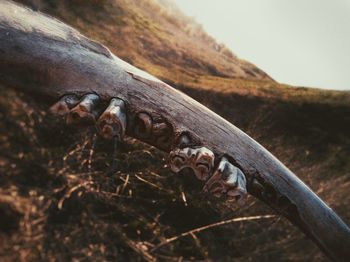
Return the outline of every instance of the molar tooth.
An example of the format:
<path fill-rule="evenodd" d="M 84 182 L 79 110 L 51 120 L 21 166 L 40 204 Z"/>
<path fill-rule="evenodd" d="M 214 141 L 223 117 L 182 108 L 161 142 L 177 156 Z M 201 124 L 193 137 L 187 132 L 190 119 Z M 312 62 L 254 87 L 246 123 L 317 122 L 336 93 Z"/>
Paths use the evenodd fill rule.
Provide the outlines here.
<path fill-rule="evenodd" d="M 96 107 L 100 101 L 100 99 L 98 95 L 94 94 L 88 94 L 84 96 L 83 97 L 80 101 L 69 113 L 66 120 L 67 124 L 80 123 L 89 123 L 87 124 L 95 123 L 95 118 L 97 113 L 96 111 Z"/>
<path fill-rule="evenodd" d="M 241 170 L 237 167 L 230 163 L 227 158 L 223 157 L 220 162 L 218 167 L 215 171 L 212 177 L 209 179 L 204 187 L 204 191 L 213 193 L 215 197 L 220 197 L 226 195 L 236 201 L 239 205 L 243 205 L 247 194 L 246 185 L 246 180 L 245 176 Z M 221 195 L 220 191 L 218 187 L 221 187 Z"/>
<path fill-rule="evenodd" d="M 186 150 L 180 149 L 176 149 L 172 151 L 171 151 L 169 156 L 170 160 L 170 167 L 173 172 L 179 172 L 183 169 L 187 167 L 191 167 L 189 164 L 188 158 Z"/>
<path fill-rule="evenodd" d="M 79 100 L 76 95 L 66 95 L 62 97 L 60 97 L 62 98 L 53 105 L 50 108 L 51 113 L 62 116 L 63 115 L 67 114 L 79 101 Z"/>
<path fill-rule="evenodd" d="M 174 172 L 178 172 L 187 167 L 190 167 L 194 172 L 194 173 L 199 180 L 205 180 L 209 177 L 213 167 L 214 163 L 214 159 L 215 157 L 212 151 L 204 147 L 199 148 L 189 148 L 177 149 L 173 150 L 170 154 L 170 167 Z"/>
<path fill-rule="evenodd" d="M 212 169 L 214 165 L 214 161 L 215 157 L 213 152 L 207 148 L 203 147 L 202 147 L 198 149 L 197 148 L 196 157 L 192 165 L 193 165 L 195 174 L 198 179 L 204 181 L 208 179 L 211 174 Z"/>
<path fill-rule="evenodd" d="M 123 100 L 116 98 L 112 98 L 109 105 L 99 118 L 97 124 L 99 130 L 101 135 L 105 138 L 110 139 L 116 136 L 120 141 L 124 137 L 126 128 L 126 114 L 125 103 Z"/>

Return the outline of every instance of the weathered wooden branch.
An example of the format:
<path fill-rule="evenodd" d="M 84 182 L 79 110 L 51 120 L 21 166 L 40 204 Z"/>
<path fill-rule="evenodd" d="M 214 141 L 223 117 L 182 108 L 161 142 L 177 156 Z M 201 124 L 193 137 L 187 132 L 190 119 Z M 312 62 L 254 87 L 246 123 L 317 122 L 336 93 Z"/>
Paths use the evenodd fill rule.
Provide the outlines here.
<path fill-rule="evenodd" d="M 33 11 L 8 1 L 2 0 L 0 4 L 0 82 L 5 85 L 19 89 L 33 95 L 38 95 L 51 101 L 63 99 L 52 109 L 57 112 L 70 112 L 68 117 L 72 123 L 77 120 L 93 121 L 100 113 L 97 109 L 106 107 L 111 100 L 108 108 L 97 123 L 105 137 L 127 134 L 153 145 L 162 150 L 175 152 L 179 148 L 205 148 L 200 162 L 195 162 L 195 169 L 199 178 L 205 180 L 208 174 L 212 174 L 212 165 L 217 167 L 221 173 L 214 175 L 220 180 L 227 171 L 234 173 L 235 185 L 247 183 L 248 192 L 265 202 L 293 222 L 322 249 L 329 258 L 339 261 L 347 261 L 350 257 L 350 230 L 345 224 L 326 204 L 289 170 L 264 148 L 250 137 L 227 121 L 192 99 L 152 76 L 128 64 L 115 56 L 105 47 L 85 37 L 75 30 L 61 22 L 48 16 Z M 231 184 L 228 180 L 220 186 L 224 189 Z M 215 161 L 210 155 L 205 149 L 209 149 L 214 153 Z M 77 106 L 77 98 L 85 96 Z M 207 189 L 212 187 L 213 183 L 210 179 Z M 177 155 L 177 160 L 188 161 Z M 240 174 L 241 169 L 246 177 Z"/>

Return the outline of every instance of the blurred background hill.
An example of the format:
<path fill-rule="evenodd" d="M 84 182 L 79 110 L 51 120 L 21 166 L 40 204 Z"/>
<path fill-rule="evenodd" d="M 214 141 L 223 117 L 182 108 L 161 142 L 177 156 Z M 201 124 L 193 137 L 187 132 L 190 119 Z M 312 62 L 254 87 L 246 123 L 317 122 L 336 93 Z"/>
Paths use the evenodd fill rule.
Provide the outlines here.
<path fill-rule="evenodd" d="M 280 217 L 249 222 L 238 222 L 220 226 L 184 237 L 158 248 L 159 243 L 186 231 L 227 219 L 255 215 L 274 214 L 269 208 L 251 197 L 246 207 L 239 209 L 203 195 L 200 186 L 190 174 L 174 175 L 166 168 L 166 154 L 130 138 L 117 145 L 116 151 L 111 143 L 97 136 L 92 128 L 83 132 L 64 126 L 62 121 L 47 114 L 47 105 L 0 85 L 0 259 L 5 261 L 20 260 L 26 261 L 51 260 L 90 260 L 94 261 L 117 260 L 140 261 L 144 260 L 177 261 L 187 260 L 238 261 L 311 261 L 326 260 L 317 248 L 286 220 Z M 262 144 L 282 161 L 319 195 L 349 224 L 350 156 L 350 92 L 293 87 L 278 83 L 262 70 L 242 59 L 207 34 L 199 24 L 183 14 L 171 0 L 20 0 L 19 2 L 60 19 L 92 38 L 104 44 L 115 54 L 132 64 L 151 73 L 202 103 L 240 128 Z"/>

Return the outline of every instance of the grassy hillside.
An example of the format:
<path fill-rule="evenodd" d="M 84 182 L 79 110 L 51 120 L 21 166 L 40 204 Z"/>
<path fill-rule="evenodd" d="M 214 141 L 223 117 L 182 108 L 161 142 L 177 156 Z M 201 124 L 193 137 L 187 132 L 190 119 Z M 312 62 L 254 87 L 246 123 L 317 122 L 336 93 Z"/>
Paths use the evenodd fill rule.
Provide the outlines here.
<path fill-rule="evenodd" d="M 247 206 L 239 210 L 229 205 L 207 197 L 201 193 L 201 187 L 190 174 L 174 175 L 167 169 L 165 153 L 131 139 L 117 145 L 117 151 L 111 143 L 95 135 L 95 130 L 89 129 L 82 133 L 67 127 L 45 112 L 48 106 L 0 85 L 0 260 L 9 260 L 85 260 L 97 261 L 110 260 L 147 260 L 158 259 L 162 261 L 202 260 L 225 261 L 234 259 L 238 261 L 311 260 L 315 261 L 326 260 L 317 248 L 287 221 L 279 217 L 249 222 L 238 222 L 216 227 L 178 239 L 164 246 L 156 247 L 166 239 L 195 228 L 232 218 L 254 215 L 273 214 L 272 210 L 250 197 Z M 176 9 L 167 7 L 164 0 L 63 0 L 21 0 L 25 4 L 57 17 L 104 44 L 120 57 L 139 67 L 148 71 L 198 100 L 242 129 L 265 146 L 300 177 L 349 223 L 350 157 L 350 93 L 293 87 L 276 83 L 265 73 L 251 64 L 240 59 L 205 33 L 199 25 Z"/>
<path fill-rule="evenodd" d="M 28 1 L 21 1 L 33 7 L 60 17 L 61 19 L 77 28 L 89 36 L 100 41 L 111 49 L 115 54 L 139 67 L 146 69 L 151 73 L 171 80 L 182 79 L 187 79 L 191 81 L 196 77 L 203 75 L 215 75 L 225 77 L 230 77 L 269 80 L 270 78 L 265 73 L 246 61 L 240 60 L 229 50 L 224 46 L 219 44 L 202 30 L 200 26 L 177 10 L 160 4 L 154 0 L 121 0 L 117 1 L 111 0 L 74 0 Z"/>

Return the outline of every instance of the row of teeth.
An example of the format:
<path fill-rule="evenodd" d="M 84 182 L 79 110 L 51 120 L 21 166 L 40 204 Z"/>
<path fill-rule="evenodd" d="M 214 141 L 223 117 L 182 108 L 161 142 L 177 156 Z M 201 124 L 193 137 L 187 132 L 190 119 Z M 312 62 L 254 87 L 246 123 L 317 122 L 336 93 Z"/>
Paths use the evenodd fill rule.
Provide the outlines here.
<path fill-rule="evenodd" d="M 195 175 L 199 180 L 206 181 L 204 188 L 204 192 L 209 192 L 216 197 L 220 197 L 225 196 L 235 201 L 240 205 L 244 204 L 247 195 L 246 184 L 246 178 L 242 171 L 231 163 L 226 157 L 222 157 L 216 168 L 214 169 L 215 156 L 213 152 L 205 147 L 199 147 L 195 148 L 187 147 L 182 148 L 177 148 L 171 151 L 169 156 L 170 167 L 172 171 L 177 173 L 186 168 L 192 169 Z M 100 134 L 105 138 L 110 139 L 115 137 L 120 140 L 124 137 L 126 129 L 127 120 L 125 103 L 122 99 L 116 98 L 111 99 L 108 106 L 102 114 L 98 117 L 98 106 L 100 102 L 100 97 L 96 94 L 93 93 L 84 95 L 81 99 L 74 95 L 68 95 L 64 96 L 50 108 L 51 112 L 57 115 L 66 116 L 66 123 L 71 124 L 80 123 L 95 124 Z"/>
<path fill-rule="evenodd" d="M 217 198 L 225 196 L 235 201 L 240 205 L 244 205 L 247 194 L 246 185 L 246 178 L 242 171 L 237 167 L 230 163 L 226 157 L 222 157 L 218 166 L 214 169 L 215 156 L 212 151 L 205 147 L 194 148 L 187 147 L 180 149 L 176 149 L 170 152 L 170 167 L 172 171 L 177 173 L 186 168 L 191 168 L 198 179 L 206 182 L 203 188 L 205 192 L 209 192 Z"/>
<path fill-rule="evenodd" d="M 126 112 L 125 103 L 122 99 L 116 98 L 112 98 L 108 106 L 103 113 L 99 116 L 97 121 L 98 112 L 97 108 L 100 102 L 100 97 L 95 94 L 87 94 L 80 99 L 74 95 L 68 95 L 64 96 L 50 108 L 51 112 L 57 115 L 66 116 L 66 120 L 67 124 L 85 123 L 86 124 L 96 124 L 100 134 L 105 138 L 109 139 L 116 137 L 121 140 L 124 137 L 126 128 Z"/>

